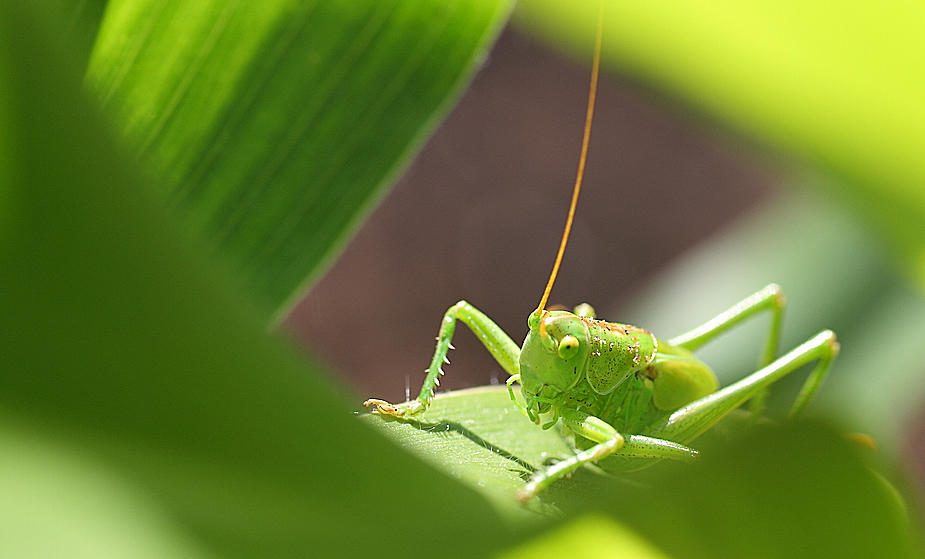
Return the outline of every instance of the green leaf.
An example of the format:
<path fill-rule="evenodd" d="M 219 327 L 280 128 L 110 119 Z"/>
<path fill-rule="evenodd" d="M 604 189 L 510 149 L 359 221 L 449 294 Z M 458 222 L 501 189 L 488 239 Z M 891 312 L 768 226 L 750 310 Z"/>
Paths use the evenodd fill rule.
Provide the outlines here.
<path fill-rule="evenodd" d="M 812 422 L 798 422 L 780 426 L 758 429 L 724 444 L 697 444 L 704 454 L 701 464 L 671 468 L 664 472 L 647 471 L 638 487 L 621 486 L 612 491 L 602 490 L 601 508 L 610 511 L 666 551 L 677 557 L 727 558 L 844 557 L 922 557 L 917 517 L 909 517 L 894 488 L 872 469 L 864 449 L 849 442 L 829 426 Z"/>
<path fill-rule="evenodd" d="M 89 60 L 107 4 L 109 0 L 83 0 L 76 2 L 69 0 L 43 0 L 43 5 L 50 11 L 61 14 L 61 25 L 58 31 L 68 37 L 70 45 L 77 49 L 75 53 L 81 68 L 85 68 Z"/>
<path fill-rule="evenodd" d="M 499 556 L 502 559 L 531 559 L 537 557 L 580 557 L 584 559 L 603 559 L 617 557 L 624 559 L 665 559 L 669 557 L 632 530 L 603 515 L 584 515 L 563 525 L 546 531 L 534 539 Z"/>
<path fill-rule="evenodd" d="M 525 483 L 525 478 L 548 458 L 567 456 L 570 446 L 554 431 L 543 431 L 527 419 L 511 402 L 506 389 L 501 387 L 483 387 L 441 394 L 425 412 L 411 421 L 402 421 L 377 415 L 364 415 L 367 421 L 380 428 L 398 444 L 484 494 L 503 513 L 514 519 L 539 519 L 539 515 L 554 514 L 556 510 L 546 503 L 545 497 L 534 502 L 528 510 L 514 499 L 515 492 Z"/>
<path fill-rule="evenodd" d="M 103 467 L 98 461 L 64 445 L 41 440 L 30 433 L 14 430 L 6 421 L 0 429 L 0 550 L 4 557 L 59 557 L 97 559 L 131 557 L 156 559 L 166 557 L 189 559 L 210 557 L 203 548 L 181 531 L 157 501 L 113 470 Z"/>
<path fill-rule="evenodd" d="M 464 557 L 483 556 L 517 537 L 479 496 L 400 451 L 355 418 L 342 395 L 317 366 L 267 331 L 263 313 L 255 311 L 209 250 L 151 194 L 152 189 L 118 148 L 80 86 L 80 54 L 57 41 L 55 19 L 32 2 L 0 2 L 0 183 L 0 457 L 2 530 L 16 537 L 0 537 L 0 557 L 21 557 L 35 549 L 54 549 L 77 556 L 119 556 L 129 546 L 139 556 L 319 557 L 357 557 L 408 546 L 416 525 L 423 535 L 436 529 L 455 542 L 442 555 Z"/>
<path fill-rule="evenodd" d="M 482 59 L 509 11 L 506 0 L 351 0 L 328 2 L 285 0 L 230 2 L 219 0 L 115 0 L 109 3 L 87 79 L 118 127 L 157 178 L 162 194 L 189 212 L 198 231 L 217 247 L 263 309 L 282 317 L 313 278 L 318 276 L 450 107 Z"/>
<path fill-rule="evenodd" d="M 606 534 L 625 531 L 618 525 L 600 529 L 598 512 L 622 521 L 651 543 L 675 557 L 919 557 L 920 547 L 902 504 L 891 485 L 871 470 L 862 448 L 851 444 L 830 428 L 813 422 L 764 428 L 728 439 L 716 436 L 699 439 L 694 445 L 703 451 L 701 464 L 660 463 L 626 478 L 609 478 L 581 469 L 569 479 L 558 480 L 525 508 L 519 508 L 513 496 L 529 472 L 551 459 L 568 456 L 569 448 L 555 428 L 545 431 L 528 421 L 512 403 L 504 387 L 487 387 L 440 394 L 428 410 L 413 420 L 399 420 L 372 415 L 366 418 L 406 448 L 485 494 L 505 516 L 579 515 L 573 526 L 595 533 L 579 548 L 592 557 L 598 545 L 606 545 Z"/>

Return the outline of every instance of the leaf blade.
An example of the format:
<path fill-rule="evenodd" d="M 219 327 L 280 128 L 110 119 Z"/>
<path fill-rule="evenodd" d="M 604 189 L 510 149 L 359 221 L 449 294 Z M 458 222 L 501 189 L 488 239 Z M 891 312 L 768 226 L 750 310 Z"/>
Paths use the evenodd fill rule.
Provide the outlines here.
<path fill-rule="evenodd" d="M 221 250 L 261 305 L 279 317 L 322 270 L 445 113 L 479 63 L 507 14 L 509 3 L 499 0 L 424 2 L 410 0 L 312 3 L 277 0 L 270 2 L 111 2 L 90 67 L 89 80 L 127 137 L 166 186 L 165 194 L 191 213 L 196 228 Z"/>

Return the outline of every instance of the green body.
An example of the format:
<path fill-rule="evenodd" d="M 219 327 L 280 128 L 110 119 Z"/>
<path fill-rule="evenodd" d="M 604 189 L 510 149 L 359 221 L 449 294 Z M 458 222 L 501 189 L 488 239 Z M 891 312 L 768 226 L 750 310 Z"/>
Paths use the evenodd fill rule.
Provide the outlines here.
<path fill-rule="evenodd" d="M 553 311 L 534 315 L 529 322 L 530 330 L 521 349 L 519 361 L 520 378 L 528 414 L 532 419 L 543 413 L 549 413 L 557 420 L 565 409 L 578 411 L 601 418 L 619 431 L 627 433 L 642 433 L 659 418 L 715 391 L 719 385 L 711 369 L 687 350 L 656 339 L 650 332 L 634 326 L 612 323 L 563 311 Z M 568 335 L 579 341 L 571 357 L 564 360 L 558 346 Z"/>
<path fill-rule="evenodd" d="M 594 319 L 591 307 L 580 305 L 575 312 L 537 310 L 528 318 L 529 332 L 521 349 L 491 319 L 463 300 L 445 313 L 432 362 L 418 398 L 396 406 L 382 400 L 368 400 L 365 405 L 374 405 L 379 413 L 408 418 L 423 412 L 429 404 L 439 381 L 457 321 L 465 322 L 511 376 L 507 382 L 513 402 L 532 420 L 547 429 L 559 423 L 575 434 L 576 454 L 549 467 L 538 467 L 518 497 L 526 501 L 557 479 L 586 464 L 608 457 L 606 468 L 612 471 L 627 471 L 641 468 L 660 459 L 691 460 L 699 453 L 686 445 L 744 403 L 752 399 L 752 412 L 760 413 L 765 390 L 773 383 L 808 363 L 817 362 L 792 408 L 791 416 L 800 412 L 816 392 L 839 348 L 834 334 L 826 329 L 782 357 L 776 358 L 784 301 L 783 293 L 772 284 L 694 330 L 664 342 L 642 328 Z M 721 390 L 711 369 L 691 352 L 729 328 L 765 310 L 772 314 L 771 328 L 757 371 Z M 524 404 L 518 402 L 512 385 L 519 381 Z"/>

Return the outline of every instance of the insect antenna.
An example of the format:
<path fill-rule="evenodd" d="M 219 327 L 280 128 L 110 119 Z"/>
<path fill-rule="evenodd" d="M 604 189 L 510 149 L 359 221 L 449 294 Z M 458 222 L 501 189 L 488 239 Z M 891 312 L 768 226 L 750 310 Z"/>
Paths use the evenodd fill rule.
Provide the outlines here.
<path fill-rule="evenodd" d="M 553 268 L 544 292 L 535 313 L 543 313 L 552 288 L 555 282 L 567 243 L 572 225 L 583 178 L 589 143 L 597 90 L 602 42 L 604 2 L 602 0 L 600 8 L 592 65 L 591 79 L 582 145 L 577 174 L 565 227 Z"/>

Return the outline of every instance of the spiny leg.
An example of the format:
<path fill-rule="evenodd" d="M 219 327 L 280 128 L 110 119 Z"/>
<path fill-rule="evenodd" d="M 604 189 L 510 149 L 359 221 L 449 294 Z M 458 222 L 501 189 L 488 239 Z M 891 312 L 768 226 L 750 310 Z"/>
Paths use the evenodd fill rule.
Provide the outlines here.
<path fill-rule="evenodd" d="M 517 375 L 519 371 L 519 362 L 520 349 L 502 329 L 483 313 L 465 301 L 460 301 L 447 310 L 441 322 L 435 352 L 420 392 L 416 399 L 402 404 L 394 404 L 378 399 L 371 399 L 364 402 L 364 406 L 376 406 L 377 413 L 392 415 L 400 417 L 417 415 L 427 408 L 434 396 L 435 389 L 439 384 L 439 376 L 443 374 L 442 365 L 449 362 L 446 357 L 448 352 L 452 347 L 451 343 L 457 320 L 466 324 L 505 370 L 511 375 Z"/>
<path fill-rule="evenodd" d="M 732 327 L 764 311 L 771 311 L 772 317 L 768 337 L 763 351 L 759 358 L 758 367 L 763 368 L 770 364 L 777 356 L 782 326 L 783 311 L 787 301 L 780 287 L 775 284 L 770 284 L 758 292 L 738 303 L 731 308 L 702 325 L 688 332 L 669 340 L 669 344 L 681 347 L 693 351 Z M 755 394 L 749 402 L 750 409 L 754 417 L 760 416 L 764 409 L 767 391 L 763 390 Z"/>
<path fill-rule="evenodd" d="M 825 330 L 760 370 L 720 390 L 687 405 L 674 412 L 664 421 L 647 430 L 645 434 L 686 444 L 707 430 L 749 399 L 777 381 L 803 366 L 815 361 L 816 365 L 805 382 L 790 412 L 791 417 L 798 415 L 805 407 L 818 389 L 839 349 L 835 334 L 829 330 Z"/>

